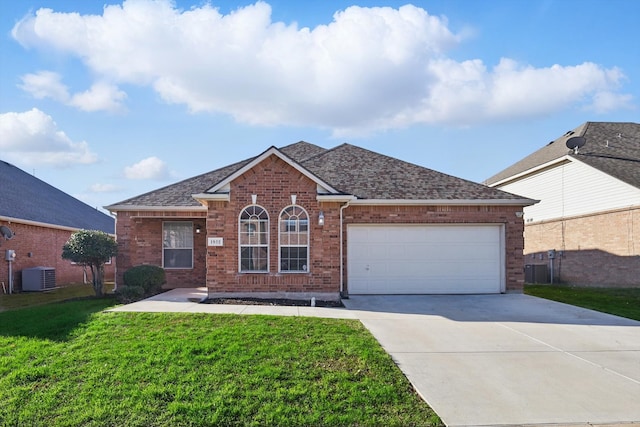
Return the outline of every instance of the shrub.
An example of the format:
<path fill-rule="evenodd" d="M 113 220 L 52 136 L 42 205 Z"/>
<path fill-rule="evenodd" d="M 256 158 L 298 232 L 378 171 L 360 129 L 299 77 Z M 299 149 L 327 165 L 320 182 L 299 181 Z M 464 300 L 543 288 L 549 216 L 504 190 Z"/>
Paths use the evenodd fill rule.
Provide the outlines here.
<path fill-rule="evenodd" d="M 150 295 L 159 292 L 161 287 L 165 283 L 166 278 L 164 269 L 158 266 L 150 265 L 141 265 L 128 269 L 123 276 L 125 286 L 140 287 L 144 290 L 144 295 Z"/>
<path fill-rule="evenodd" d="M 143 288 L 139 286 L 122 286 L 117 289 L 116 293 L 116 297 L 118 302 L 126 304 L 138 301 L 143 299 L 145 292 Z"/>

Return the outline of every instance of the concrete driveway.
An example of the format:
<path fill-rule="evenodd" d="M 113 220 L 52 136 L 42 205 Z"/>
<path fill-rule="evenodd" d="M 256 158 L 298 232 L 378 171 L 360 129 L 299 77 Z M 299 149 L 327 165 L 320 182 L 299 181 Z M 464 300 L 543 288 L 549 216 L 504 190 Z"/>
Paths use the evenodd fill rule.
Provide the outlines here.
<path fill-rule="evenodd" d="M 549 424 L 554 425 L 640 423 L 640 322 L 634 321 L 520 294 L 501 295 L 437 296 L 353 296 L 344 302 L 373 334 L 390 354 L 417 390 L 448 426 Z"/>

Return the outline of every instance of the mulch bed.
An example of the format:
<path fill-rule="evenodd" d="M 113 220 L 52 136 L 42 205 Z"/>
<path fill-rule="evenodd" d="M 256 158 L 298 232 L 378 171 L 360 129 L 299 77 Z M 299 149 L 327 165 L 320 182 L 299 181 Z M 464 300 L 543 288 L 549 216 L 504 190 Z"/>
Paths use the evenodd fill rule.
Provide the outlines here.
<path fill-rule="evenodd" d="M 204 304 L 221 304 L 244 305 L 256 305 L 279 306 L 311 306 L 310 300 L 280 299 L 241 298 L 210 298 L 203 301 Z M 316 307 L 344 307 L 341 301 L 330 301 L 316 300 Z"/>

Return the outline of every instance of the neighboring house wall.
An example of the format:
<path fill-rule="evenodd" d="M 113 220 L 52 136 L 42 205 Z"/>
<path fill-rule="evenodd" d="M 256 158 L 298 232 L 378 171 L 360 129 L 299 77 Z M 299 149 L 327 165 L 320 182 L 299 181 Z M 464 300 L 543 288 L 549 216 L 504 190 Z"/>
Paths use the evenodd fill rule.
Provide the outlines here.
<path fill-rule="evenodd" d="M 599 171 L 577 160 L 570 161 L 566 161 L 504 185 L 497 186 L 502 190 L 539 200 L 539 203 L 524 208 L 525 216 L 525 224 L 532 222 L 552 220 L 564 217 L 571 217 L 633 206 L 640 206 L 640 189 Z"/>
<path fill-rule="evenodd" d="M 497 186 L 502 190 L 541 200 L 538 204 L 524 208 L 525 228 L 525 264 L 553 266 L 553 282 L 585 285 L 608 286 L 640 286 L 640 223 L 640 190 L 577 160 L 566 161 L 535 173 L 508 184 Z M 556 250 L 557 258 L 551 263 L 548 256 L 548 250 Z"/>
<path fill-rule="evenodd" d="M 19 291 L 22 284 L 21 275 L 22 269 L 41 266 L 55 268 L 57 286 L 63 286 L 74 283 L 82 283 L 84 279 L 83 268 L 66 260 L 62 259 L 62 248 L 73 232 L 65 229 L 25 224 L 14 222 L 0 221 L 0 225 L 7 225 L 14 233 L 13 239 L 7 241 L 0 237 L 0 282 L 4 282 L 7 288 L 9 281 L 8 264 L 5 260 L 5 251 L 10 249 L 16 251 L 16 258 L 12 265 L 14 290 Z M 105 266 L 105 280 L 110 281 L 114 279 L 115 266 L 113 262 Z M 87 280 L 91 282 L 91 272 L 87 269 Z"/>
<path fill-rule="evenodd" d="M 609 212 L 530 224 L 525 227 L 525 263 L 550 265 L 547 250 L 556 249 L 556 257 L 553 262 L 554 277 L 558 280 L 569 284 L 599 286 L 627 286 L 640 287 L 640 207 Z"/>

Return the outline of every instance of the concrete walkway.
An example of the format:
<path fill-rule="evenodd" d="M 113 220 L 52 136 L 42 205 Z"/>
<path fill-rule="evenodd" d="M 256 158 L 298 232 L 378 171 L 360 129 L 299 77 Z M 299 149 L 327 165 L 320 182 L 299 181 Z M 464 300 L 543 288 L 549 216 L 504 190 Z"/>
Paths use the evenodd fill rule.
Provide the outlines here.
<path fill-rule="evenodd" d="M 142 301 L 116 308 L 111 311 L 192 312 L 275 315 L 359 319 L 372 333 L 394 360 L 416 389 L 448 426 L 483 426 L 528 425 L 564 426 L 571 425 L 640 425 L 640 322 L 524 295 L 416 296 L 355 296 L 343 301 L 347 308 L 293 307 L 246 305 L 198 304 L 206 295 L 206 288 L 173 290 Z"/>
<path fill-rule="evenodd" d="M 357 319 L 356 314 L 345 308 L 304 307 L 290 306 L 237 305 L 225 304 L 202 304 L 201 301 L 207 298 L 207 288 L 177 288 L 149 298 L 144 300 L 110 309 L 109 311 L 158 312 L 185 312 L 212 313 L 223 314 L 221 313 L 252 315 L 260 314 L 266 315 L 316 317 L 350 319 Z"/>

